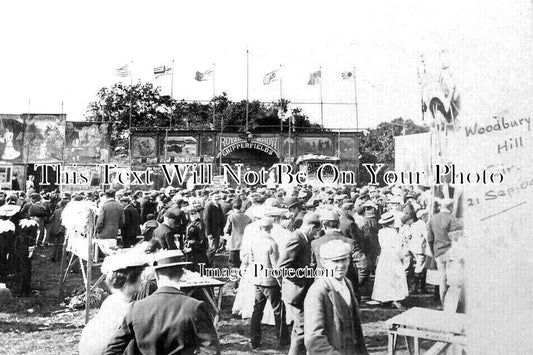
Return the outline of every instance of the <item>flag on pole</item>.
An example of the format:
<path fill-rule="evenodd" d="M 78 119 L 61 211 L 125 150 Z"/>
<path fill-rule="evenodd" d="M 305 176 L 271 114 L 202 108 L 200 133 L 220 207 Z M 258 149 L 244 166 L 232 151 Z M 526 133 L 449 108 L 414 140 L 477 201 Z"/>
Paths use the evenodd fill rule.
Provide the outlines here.
<path fill-rule="evenodd" d="M 278 74 L 279 69 L 277 69 L 275 70 L 270 72 L 265 75 L 263 79 L 263 84 L 266 85 L 270 84 L 271 82 L 276 81 L 279 79 Z"/>
<path fill-rule="evenodd" d="M 353 79 L 354 77 L 353 73 L 350 71 L 346 71 L 341 73 L 341 77 L 344 81 L 345 80 Z"/>
<path fill-rule="evenodd" d="M 320 70 L 310 73 L 309 80 L 307 84 L 308 85 L 315 85 L 320 83 L 321 81 L 321 70 Z"/>
<path fill-rule="evenodd" d="M 210 69 L 203 72 L 196 71 L 195 76 L 195 80 L 198 81 L 207 81 L 213 78 L 214 70 L 212 69 Z"/>
<path fill-rule="evenodd" d="M 116 69 L 116 76 L 121 77 L 127 77 L 131 76 L 131 72 L 128 64 L 125 65 Z"/>
<path fill-rule="evenodd" d="M 161 76 L 170 75 L 172 74 L 172 68 L 173 67 L 164 65 L 162 66 L 154 67 L 154 71 L 153 72 L 156 79 L 160 78 Z"/>

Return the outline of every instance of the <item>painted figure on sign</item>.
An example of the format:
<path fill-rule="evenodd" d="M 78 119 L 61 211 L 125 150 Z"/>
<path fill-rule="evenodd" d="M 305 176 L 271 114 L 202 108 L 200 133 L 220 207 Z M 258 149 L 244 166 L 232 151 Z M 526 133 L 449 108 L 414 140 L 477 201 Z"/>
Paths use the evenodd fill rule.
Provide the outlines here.
<path fill-rule="evenodd" d="M 2 138 L 1 137 L 1 141 L 5 144 L 3 153 L 2 154 L 2 160 L 11 160 L 15 159 L 19 157 L 21 153 L 16 150 L 15 150 L 13 142 L 14 137 L 13 132 L 11 132 L 7 127 L 6 129 Z"/>

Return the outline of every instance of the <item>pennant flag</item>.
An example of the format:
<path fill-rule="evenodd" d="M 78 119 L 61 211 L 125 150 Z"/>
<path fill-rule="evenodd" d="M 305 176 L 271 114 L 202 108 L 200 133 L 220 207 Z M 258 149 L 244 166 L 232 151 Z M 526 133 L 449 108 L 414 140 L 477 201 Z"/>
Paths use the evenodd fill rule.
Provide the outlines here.
<path fill-rule="evenodd" d="M 154 75 L 156 79 L 160 78 L 162 76 L 168 75 L 172 74 L 172 67 L 163 65 L 163 66 L 154 67 Z"/>
<path fill-rule="evenodd" d="M 131 72 L 129 68 L 129 64 L 127 64 L 117 69 L 116 70 L 116 76 L 121 77 L 127 77 L 131 76 Z"/>
<path fill-rule="evenodd" d="M 200 81 L 206 81 L 210 80 L 213 76 L 214 72 L 214 70 L 210 69 L 208 71 L 202 72 L 196 71 L 195 76 L 195 80 Z"/>
<path fill-rule="evenodd" d="M 309 81 L 308 81 L 307 85 L 315 85 L 320 83 L 321 81 L 321 70 L 320 70 L 310 73 Z"/>
<path fill-rule="evenodd" d="M 263 84 L 266 85 L 270 84 L 271 82 L 279 80 L 278 79 L 278 73 L 279 69 L 277 69 L 273 71 L 266 74 L 263 79 Z"/>
<path fill-rule="evenodd" d="M 354 78 L 354 76 L 352 72 L 350 71 L 344 71 L 346 72 L 342 72 L 341 75 L 342 79 L 347 80 Z"/>

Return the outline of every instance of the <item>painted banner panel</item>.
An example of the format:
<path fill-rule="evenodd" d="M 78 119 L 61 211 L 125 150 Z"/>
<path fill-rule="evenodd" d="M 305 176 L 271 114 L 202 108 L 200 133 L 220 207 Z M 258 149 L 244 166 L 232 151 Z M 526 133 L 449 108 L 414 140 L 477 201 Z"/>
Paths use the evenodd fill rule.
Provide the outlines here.
<path fill-rule="evenodd" d="M 307 154 L 327 155 L 332 156 L 336 154 L 336 151 L 333 139 L 329 137 L 325 136 L 299 136 L 297 142 L 297 154 L 300 156 Z"/>
<path fill-rule="evenodd" d="M 24 152 L 23 145 L 24 147 L 24 121 L 22 115 L 12 114 L 0 114 L 0 164 L 11 163 L 19 163 L 23 162 Z"/>
<path fill-rule="evenodd" d="M 132 138 L 132 159 L 133 165 L 156 165 L 158 157 L 157 152 L 156 136 L 146 136 L 134 135 Z"/>
<path fill-rule="evenodd" d="M 160 153 L 160 161 L 165 163 L 180 162 L 194 162 L 199 161 L 198 146 L 198 138 L 192 135 L 184 136 L 169 135 L 167 136 L 161 136 L 159 141 Z"/>
<path fill-rule="evenodd" d="M 110 135 L 109 124 L 104 122 L 66 122 L 65 141 L 65 151 L 64 158 L 66 163 L 79 163 L 84 164 L 97 163 L 106 163 L 109 161 L 110 149 Z"/>
<path fill-rule="evenodd" d="M 24 114 L 25 127 L 24 144 L 25 160 L 29 163 L 44 163 L 61 162 L 63 158 L 65 135 L 65 124 L 66 114 Z"/>

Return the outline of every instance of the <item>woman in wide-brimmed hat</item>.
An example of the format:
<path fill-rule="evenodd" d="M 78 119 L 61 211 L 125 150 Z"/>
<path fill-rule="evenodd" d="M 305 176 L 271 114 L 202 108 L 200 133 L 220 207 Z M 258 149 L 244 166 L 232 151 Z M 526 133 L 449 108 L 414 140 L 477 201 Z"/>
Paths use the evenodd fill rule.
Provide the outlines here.
<path fill-rule="evenodd" d="M 144 269 L 148 264 L 149 258 L 141 253 L 132 251 L 127 253 L 121 253 L 105 257 L 101 270 L 106 276 L 105 282 L 113 293 L 105 299 L 95 317 L 91 319 L 82 332 L 79 345 L 79 355 L 102 354 L 111 337 L 120 325 L 140 285 L 140 277 Z"/>
<path fill-rule="evenodd" d="M 392 302 L 392 305 L 397 308 L 403 308 L 399 302 L 408 296 L 408 287 L 404 268 L 402 262 L 403 255 L 401 241 L 394 226 L 395 219 L 394 214 L 390 212 L 385 212 L 377 222 L 384 227 L 378 231 L 378 237 L 381 250 L 375 273 L 375 278 L 372 299 L 379 302 L 384 303 Z"/>

